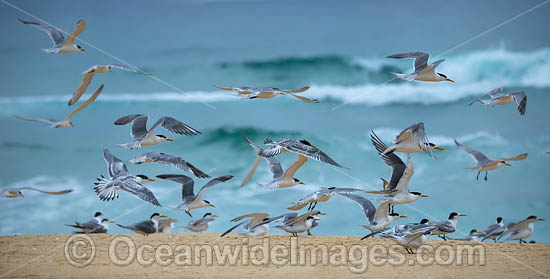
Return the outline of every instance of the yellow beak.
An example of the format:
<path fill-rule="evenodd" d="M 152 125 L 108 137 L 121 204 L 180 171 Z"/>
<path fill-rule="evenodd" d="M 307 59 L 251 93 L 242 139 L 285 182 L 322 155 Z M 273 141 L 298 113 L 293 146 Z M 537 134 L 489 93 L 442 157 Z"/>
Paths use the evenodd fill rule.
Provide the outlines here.
<path fill-rule="evenodd" d="M 314 217 L 313 220 L 316 221 L 320 221 L 321 219 L 317 217 Z"/>
<path fill-rule="evenodd" d="M 109 220 L 108 223 L 117 223 L 113 220 Z"/>
<path fill-rule="evenodd" d="M 147 158 L 143 161 L 148 163 L 153 162 L 153 160 L 149 158 Z"/>
<path fill-rule="evenodd" d="M 215 208 L 216 206 L 212 204 L 210 204 L 208 205 Z"/>
<path fill-rule="evenodd" d="M 402 215 L 400 215 L 399 218 L 408 218 L 408 216 Z"/>
<path fill-rule="evenodd" d="M 547 220 L 543 218 L 539 218 L 536 220 L 541 221 L 545 221 Z"/>
<path fill-rule="evenodd" d="M 425 194 L 421 195 L 421 197 L 429 197 L 429 195 L 423 195 Z"/>
<path fill-rule="evenodd" d="M 451 79 L 447 78 L 446 80 L 450 82 L 455 83 L 455 81 Z"/>
<path fill-rule="evenodd" d="M 299 184 L 304 185 L 306 184 L 303 182 L 299 182 Z"/>
<path fill-rule="evenodd" d="M 435 145 L 434 149 L 445 151 L 446 149 L 442 147 L 436 146 Z"/>
<path fill-rule="evenodd" d="M 166 138 L 166 141 L 171 141 L 172 142 L 176 140 L 170 138 Z"/>
<path fill-rule="evenodd" d="M 512 164 L 508 163 L 504 163 L 504 165 L 508 166 L 512 166 Z"/>
<path fill-rule="evenodd" d="M 211 217 L 220 217 L 218 215 L 212 214 Z"/>
<path fill-rule="evenodd" d="M 83 52 L 86 52 L 86 49 L 81 48 L 80 50 Z"/>
<path fill-rule="evenodd" d="M 148 178 L 148 181 L 152 182 L 157 180 L 150 178 Z"/>
<path fill-rule="evenodd" d="M 169 218 L 169 216 L 163 215 L 158 216 L 161 218 Z"/>
<path fill-rule="evenodd" d="M 457 216 L 469 216 L 466 214 L 460 214 Z"/>
<path fill-rule="evenodd" d="M 319 215 L 327 215 L 327 213 L 319 213 Z"/>

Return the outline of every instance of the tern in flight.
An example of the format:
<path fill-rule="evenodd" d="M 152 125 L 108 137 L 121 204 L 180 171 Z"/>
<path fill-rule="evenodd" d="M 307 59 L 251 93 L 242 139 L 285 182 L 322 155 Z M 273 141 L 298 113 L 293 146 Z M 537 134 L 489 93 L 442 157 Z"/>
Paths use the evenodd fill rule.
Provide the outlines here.
<path fill-rule="evenodd" d="M 410 74 L 403 74 L 393 73 L 397 78 L 408 81 L 416 80 L 420 81 L 439 82 L 443 81 L 456 82 L 441 73 L 438 73 L 434 70 L 446 59 L 441 59 L 433 63 L 428 65 L 430 54 L 421 52 L 413 52 L 409 53 L 403 53 L 391 55 L 386 58 L 400 59 L 409 58 L 414 58 L 414 72 Z"/>
<path fill-rule="evenodd" d="M 0 198 L 13 198 L 24 197 L 22 191 L 28 190 L 31 191 L 36 191 L 44 194 L 57 195 L 62 195 L 67 194 L 73 191 L 72 189 L 65 190 L 59 191 L 47 191 L 30 187 L 22 187 L 18 188 L 11 188 L 0 190 Z"/>
<path fill-rule="evenodd" d="M 306 91 L 311 87 L 307 86 L 294 90 L 289 90 L 276 88 L 266 87 L 261 88 L 243 87 L 223 87 L 215 86 L 219 89 L 229 91 L 233 91 L 237 93 L 236 96 L 245 98 L 250 99 L 268 99 L 276 97 L 278 95 L 288 95 L 296 98 L 303 101 L 311 103 L 319 103 L 318 99 L 311 99 L 301 96 L 295 94 L 297 93 L 301 93 Z"/>
<path fill-rule="evenodd" d="M 104 86 L 102 84 L 97 90 L 87 101 L 83 103 L 77 108 L 67 115 L 63 120 L 59 121 L 55 119 L 48 119 L 40 118 L 36 119 L 30 118 L 26 118 L 16 115 L 16 117 L 22 120 L 49 123 L 51 128 L 69 128 L 74 127 L 73 123 L 69 121 L 76 113 L 82 110 L 92 103 L 98 96 L 102 91 Z"/>
<path fill-rule="evenodd" d="M 361 189 L 351 188 L 343 188 L 331 187 L 327 188 L 322 186 L 320 189 L 305 196 L 296 202 L 286 209 L 293 210 L 299 210 L 309 204 L 308 211 L 310 211 L 314 209 L 318 202 L 325 202 L 329 200 L 329 199 L 336 194 L 349 194 L 361 191 L 365 191 Z"/>
<path fill-rule="evenodd" d="M 397 213 L 392 213 L 388 214 L 389 210 L 390 202 L 388 201 L 381 202 L 377 208 L 374 207 L 373 203 L 369 200 L 361 196 L 353 194 L 340 194 L 340 195 L 350 199 L 357 203 L 362 209 L 369 223 L 368 225 L 360 225 L 363 227 L 373 232 L 378 231 L 387 227 L 396 220 L 400 218 L 408 218 L 408 216 L 400 215 Z"/>
<path fill-rule="evenodd" d="M 132 123 L 131 135 L 132 137 L 132 142 L 118 145 L 120 147 L 128 149 L 135 149 L 144 146 L 152 146 L 167 141 L 175 141 L 163 135 L 155 135 L 155 129 L 160 125 L 172 133 L 181 134 L 189 136 L 199 134 L 200 132 L 189 126 L 171 117 L 166 116 L 162 117 L 154 123 L 149 131 L 146 127 L 149 116 L 142 114 L 134 114 L 121 117 L 114 122 L 115 125 L 127 125 Z"/>
<path fill-rule="evenodd" d="M 446 150 L 446 149 L 435 145 L 434 143 L 429 142 L 424 126 L 424 122 L 419 122 L 412 125 L 403 130 L 396 138 L 393 144 L 387 148 L 383 153 L 385 155 L 394 152 L 411 153 L 424 152 L 428 152 L 431 156 L 431 154 L 434 149 L 441 150 Z"/>
<path fill-rule="evenodd" d="M 175 167 L 180 170 L 192 173 L 199 178 L 210 178 L 210 176 L 206 174 L 202 171 L 187 161 L 180 157 L 172 155 L 159 152 L 146 152 L 148 153 L 143 153 L 129 161 L 128 162 L 132 164 L 138 164 L 154 162 L 156 163 L 168 165 Z"/>
<path fill-rule="evenodd" d="M 62 31 L 54 27 L 41 24 L 37 22 L 19 19 L 23 24 L 30 25 L 46 32 L 54 44 L 51 48 L 47 49 L 43 49 L 44 52 L 51 53 L 71 53 L 83 51 L 87 51 L 74 43 L 77 36 L 85 29 L 86 25 L 85 21 L 79 20 L 75 29 L 67 38 L 65 38 Z"/>
<path fill-rule="evenodd" d="M 485 180 L 488 180 L 488 171 L 497 169 L 504 165 L 509 166 L 513 166 L 510 164 L 506 161 L 518 161 L 522 160 L 526 158 L 528 154 L 526 153 L 521 154 L 514 157 L 497 159 L 498 160 L 492 160 L 488 159 L 485 155 L 478 151 L 468 147 L 460 143 L 455 139 L 454 140 L 458 147 L 468 153 L 476 162 L 477 166 L 468 169 L 478 171 L 476 178 L 477 181 L 481 172 L 485 172 Z"/>
<path fill-rule="evenodd" d="M 505 94 L 502 90 L 502 88 L 497 88 L 483 95 L 477 99 L 470 102 L 470 106 L 476 102 L 479 102 L 484 105 L 490 107 L 497 105 L 502 105 L 517 104 L 517 108 L 520 113 L 520 115 L 524 115 L 526 110 L 527 100 L 527 94 L 523 91 L 508 93 Z M 484 97 L 489 95 L 490 99 L 486 100 L 480 99 Z"/>

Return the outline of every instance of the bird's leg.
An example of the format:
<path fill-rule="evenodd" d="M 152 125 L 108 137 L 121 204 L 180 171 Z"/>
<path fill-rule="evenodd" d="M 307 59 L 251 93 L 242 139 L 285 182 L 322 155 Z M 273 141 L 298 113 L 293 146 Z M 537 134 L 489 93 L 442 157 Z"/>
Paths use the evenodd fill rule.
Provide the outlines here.
<path fill-rule="evenodd" d="M 307 234 L 311 236 L 312 235 L 310 231 L 311 230 L 307 230 Z"/>
<path fill-rule="evenodd" d="M 480 173 L 479 171 L 476 177 L 476 180 L 480 179 L 479 178 Z"/>
<path fill-rule="evenodd" d="M 488 180 L 488 176 L 487 178 L 488 172 L 486 172 L 485 178 L 484 178 L 486 182 Z"/>
<path fill-rule="evenodd" d="M 316 201 L 313 205 L 314 206 L 310 209 L 312 210 L 316 207 L 317 203 Z"/>
<path fill-rule="evenodd" d="M 497 242 L 496 237 L 495 239 L 493 239 L 496 244 Z"/>
<path fill-rule="evenodd" d="M 191 218 L 192 216 L 189 211 L 185 211 Z"/>
<path fill-rule="evenodd" d="M 311 211 L 312 210 L 311 206 L 312 208 L 313 203 L 310 203 L 308 207 L 307 211 Z"/>

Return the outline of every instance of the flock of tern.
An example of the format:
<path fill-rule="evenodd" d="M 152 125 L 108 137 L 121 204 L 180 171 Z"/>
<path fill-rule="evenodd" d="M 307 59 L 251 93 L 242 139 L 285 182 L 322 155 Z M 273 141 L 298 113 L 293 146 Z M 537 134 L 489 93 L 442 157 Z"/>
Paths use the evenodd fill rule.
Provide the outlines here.
<path fill-rule="evenodd" d="M 432 222 L 426 219 L 413 223 L 389 227 L 397 219 L 408 217 L 394 212 L 394 205 L 410 204 L 429 195 L 409 190 L 409 183 L 414 173 L 414 166 L 411 153 L 425 152 L 434 157 L 435 150 L 446 150 L 428 140 L 423 121 L 405 128 L 388 147 L 372 130 L 371 141 L 383 162 L 392 169 L 389 181 L 385 179 L 381 190 L 369 190 L 354 188 L 323 187 L 305 196 L 286 209 L 299 211 L 308 205 L 307 213 L 287 213 L 270 218 L 268 213 L 251 213 L 233 218 L 230 222 L 239 222 L 220 235 L 223 237 L 241 226 L 246 236 L 262 236 L 267 234 L 272 223 L 281 222 L 274 227 L 295 235 L 308 231 L 319 225 L 320 216 L 327 214 L 314 209 L 319 202 L 327 202 L 336 195 L 349 199 L 360 206 L 366 216 L 366 224 L 361 226 L 372 232 L 361 238 L 376 237 L 389 238 L 404 246 L 407 252 L 411 253 L 426 241 L 429 235 L 436 235 L 446 239 L 445 235 L 456 231 L 459 217 L 467 214 L 452 212 L 446 220 Z M 272 181 L 259 183 L 261 187 L 270 189 L 291 187 L 305 183 L 294 176 L 310 158 L 336 167 L 347 169 L 307 140 L 287 139 L 276 140 L 266 139 L 262 147 L 243 135 L 244 140 L 254 151 L 256 158 L 249 172 L 242 182 L 241 187 L 250 181 L 263 158 L 272 174 Z M 181 157 L 159 152 L 147 152 L 127 161 L 120 160 L 105 148 L 104 156 L 108 169 L 108 175 L 97 178 L 94 189 L 100 200 L 107 201 L 117 198 L 121 190 L 157 206 L 161 206 L 154 194 L 145 184 L 156 180 L 141 174 L 135 175 L 129 173 L 126 164 L 156 163 L 171 166 L 198 178 L 211 178 L 208 174 Z M 117 119 L 113 125 L 131 125 L 131 142 L 117 145 L 127 149 L 136 149 L 146 146 L 153 146 L 175 140 L 155 132 L 160 126 L 173 134 L 192 136 L 202 133 L 173 117 L 162 116 L 147 130 L 148 114 L 132 114 Z M 200 208 L 216 206 L 203 198 L 204 192 L 210 188 L 232 179 L 233 175 L 226 175 L 211 179 L 195 195 L 193 178 L 183 174 L 162 174 L 155 177 L 182 184 L 182 203 L 171 209 L 182 210 L 192 218 L 191 211 Z M 535 222 L 545 219 L 530 216 L 524 220 L 505 224 L 500 216 L 496 223 L 481 231 L 474 230 L 462 240 L 481 241 L 488 239 L 496 241 L 508 236 L 507 240 L 518 240 L 522 242 L 533 233 Z M 445 59 L 428 64 L 429 54 L 420 52 L 394 54 L 387 58 L 401 59 L 414 58 L 414 71 L 409 74 L 394 74 L 398 78 L 408 81 L 440 82 L 445 81 L 456 82 L 435 70 Z M 35 22 L 19 19 L 22 23 L 41 29 L 49 35 L 55 44 L 44 52 L 62 54 L 86 51 L 74 42 L 87 25 L 82 19 L 78 21 L 76 29 L 65 39 L 61 30 Z M 222 90 L 233 91 L 239 97 L 249 99 L 261 98 L 266 99 L 282 95 L 291 96 L 306 102 L 315 103 L 320 101 L 297 95 L 308 90 L 308 86 L 299 89 L 289 90 L 276 88 L 228 87 L 216 87 Z M 121 227 L 143 235 L 162 232 L 174 233 L 174 224 L 178 221 L 155 212 L 148 220 L 129 225 L 116 224 Z M 477 179 L 483 171 L 487 181 L 487 173 L 504 165 L 510 167 L 509 161 L 518 161 L 527 158 L 527 152 L 514 157 L 491 160 L 480 152 L 466 146 L 455 140 L 456 145 L 473 157 L 477 165 L 470 169 L 478 172 Z M 521 115 L 525 114 L 527 97 L 524 91 L 505 94 L 500 88 L 491 91 L 470 103 L 478 102 L 487 106 L 516 104 Z M 86 70 L 82 81 L 69 101 L 69 106 L 77 103 L 96 73 L 106 73 L 116 69 L 133 72 L 144 75 L 151 75 L 120 64 L 94 65 Z M 70 119 L 93 102 L 104 89 L 102 84 L 92 96 L 60 121 L 53 119 L 16 117 L 23 120 L 46 122 L 54 128 L 65 128 L 74 127 Z M 102 212 L 96 212 L 92 220 L 68 226 L 81 230 L 77 233 L 107 233 L 109 224 L 115 222 L 102 217 Z M 205 232 L 218 215 L 207 213 L 202 218 L 189 221 L 186 226 L 176 226 L 194 232 Z M 57 195 L 67 194 L 73 190 L 50 192 L 27 187 L 2 190 L 0 197 L 9 198 L 24 197 L 21 191 L 28 190 Z M 294 162 L 284 170 L 276 156 L 284 152 L 297 154 Z M 381 195 L 377 198 L 367 198 L 359 193 Z M 396 153 L 407 153 L 407 164 Z M 490 99 L 482 100 L 487 95 Z"/>

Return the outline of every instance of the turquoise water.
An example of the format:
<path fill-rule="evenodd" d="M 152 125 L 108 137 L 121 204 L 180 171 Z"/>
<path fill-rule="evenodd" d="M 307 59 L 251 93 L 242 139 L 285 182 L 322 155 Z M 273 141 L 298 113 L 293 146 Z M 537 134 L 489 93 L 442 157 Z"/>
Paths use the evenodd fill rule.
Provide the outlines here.
<path fill-rule="evenodd" d="M 439 54 L 533 6 L 539 2 L 501 3 L 495 12 L 494 2 L 448 3 L 430 2 L 401 9 L 395 14 L 397 2 L 376 5 L 359 2 L 335 3 L 318 1 L 283 2 L 259 1 L 164 2 L 154 7 L 145 6 L 150 2 L 124 3 L 62 2 L 49 6 L 25 0 L 16 5 L 60 27 L 71 30 L 80 17 L 89 24 L 80 38 L 186 92 L 179 92 L 155 79 L 119 71 L 95 76 L 89 91 L 105 83 L 105 90 L 93 104 L 73 118 L 74 129 L 50 129 L 47 125 L 20 121 L 12 116 L 63 118 L 69 112 L 66 101 L 81 80 L 79 73 L 96 63 L 121 63 L 83 43 L 88 52 L 68 55 L 48 55 L 39 51 L 51 44 L 44 33 L 19 23 L 16 19 L 29 17 L 3 4 L 0 9 L 0 35 L 13 39 L 0 42 L 0 77 L 0 124 L 3 130 L 0 136 L 0 188 L 32 186 L 51 190 L 69 188 L 76 190 L 68 196 L 46 196 L 26 191 L 24 199 L 3 200 L 0 204 L 0 218 L 10 225 L 0 225 L 0 235 L 71 232 L 64 224 L 90 219 L 94 211 L 102 211 L 107 217 L 124 224 L 146 219 L 156 211 L 187 223 L 190 219 L 185 213 L 167 208 L 180 203 L 180 186 L 167 180 L 147 184 L 164 207 L 160 209 L 123 192 L 115 202 L 101 202 L 92 190 L 96 176 L 108 174 L 101 152 L 104 147 L 125 161 L 145 151 L 158 151 L 181 156 L 214 177 L 229 174 L 236 178 L 207 191 L 204 197 L 218 207 L 193 211 L 194 218 L 211 211 L 221 216 L 209 231 L 223 232 L 235 216 L 252 212 L 266 212 L 276 215 L 287 212 L 285 207 L 320 186 L 380 188 L 379 177 L 389 178 L 390 170 L 378 157 L 367 136 L 371 128 L 387 143 L 406 126 L 424 120 L 430 140 L 449 150 L 437 153 L 437 161 L 424 154 L 414 154 L 415 172 L 409 188 L 431 196 L 407 206 L 396 206 L 396 211 L 411 217 L 397 222 L 445 219 L 452 210 L 470 215 L 460 219 L 459 231 L 485 228 L 501 215 L 506 223 L 533 215 L 550 218 L 549 172 L 550 128 L 547 108 L 550 104 L 550 35 L 542 26 L 549 25 L 547 5 L 443 56 L 447 59 L 438 69 L 458 83 L 409 83 L 391 79 L 391 72 L 408 72 L 412 62 L 383 58 L 396 52 L 421 50 Z M 265 138 L 305 138 L 351 170 L 342 170 L 311 160 L 295 176 L 308 185 L 272 190 L 261 189 L 256 183 L 271 180 L 264 161 L 247 187 L 238 187 L 256 155 L 241 138 L 242 134 L 259 143 Z M 129 128 L 111 125 L 118 117 L 133 113 L 148 113 L 153 119 L 168 114 L 203 132 L 202 136 L 190 137 L 168 134 L 177 141 L 135 151 L 120 149 L 114 145 L 129 141 Z M 314 234 L 361 235 L 366 231 L 358 225 L 366 222 L 359 206 L 344 198 L 336 197 L 316 207 L 327 214 Z M 321 104 L 310 104 L 283 96 L 268 100 L 240 100 L 212 86 L 273 86 L 285 88 L 312 87 L 304 96 L 321 99 Z M 472 158 L 455 147 L 452 137 L 492 158 L 507 157 L 528 151 L 528 159 L 489 173 L 489 181 L 476 181 Z M 508 91 L 525 90 L 529 96 L 526 115 L 521 117 L 513 106 L 490 108 L 467 105 L 471 99 L 498 86 Z M 167 165 L 146 164 L 128 167 L 131 173 L 151 176 L 179 171 Z M 532 238 L 538 242 L 550 242 L 550 222 L 539 222 Z M 414 30 L 406 25 L 427 9 L 434 11 L 430 18 L 415 21 L 421 28 Z M 285 167 L 294 160 L 293 153 L 278 156 Z M 116 226 L 110 228 L 113 233 L 125 232 Z M 196 180 L 200 187 L 208 180 Z"/>

